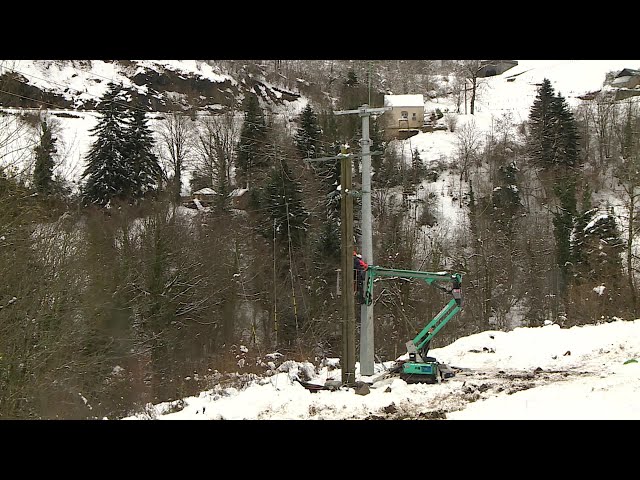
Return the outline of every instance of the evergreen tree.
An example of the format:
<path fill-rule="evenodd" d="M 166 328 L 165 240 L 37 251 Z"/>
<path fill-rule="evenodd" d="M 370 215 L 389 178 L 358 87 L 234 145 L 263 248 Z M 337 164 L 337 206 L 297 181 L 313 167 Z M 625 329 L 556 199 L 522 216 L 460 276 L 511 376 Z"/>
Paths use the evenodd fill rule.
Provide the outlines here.
<path fill-rule="evenodd" d="M 128 143 L 128 134 L 126 126 L 127 118 L 127 108 L 121 97 L 121 87 L 110 82 L 107 90 L 96 107 L 101 117 L 95 127 L 89 130 L 97 137 L 86 155 L 87 165 L 81 177 L 86 180 L 82 194 L 84 205 L 94 204 L 100 206 L 106 206 L 114 199 L 124 199 L 134 190 L 131 178 L 131 168 L 128 163 L 129 148 Z"/>
<path fill-rule="evenodd" d="M 528 142 L 529 151 L 534 161 L 546 168 L 557 166 L 574 166 L 578 159 L 578 144 L 579 136 L 576 122 L 565 99 L 559 94 L 554 96 L 554 90 L 549 80 L 545 78 L 532 105 L 529 118 L 530 128 L 530 136 Z"/>
<path fill-rule="evenodd" d="M 359 85 L 359 81 L 357 75 L 353 69 L 349 69 L 347 73 L 347 77 L 344 81 L 344 86 L 347 87 L 354 88 L 352 87 L 357 87 Z"/>
<path fill-rule="evenodd" d="M 326 221 L 322 223 L 320 233 L 319 231 L 316 252 L 324 258 L 328 258 L 337 263 L 340 259 L 341 251 L 341 240 L 340 219 L 333 216 L 330 216 Z"/>
<path fill-rule="evenodd" d="M 624 248 L 624 243 L 621 237 L 620 230 L 613 211 L 613 207 L 609 207 L 606 214 L 596 220 L 589 230 L 588 228 L 585 234 L 595 237 L 593 253 L 597 252 L 593 262 L 595 273 L 602 278 L 611 278 L 613 286 L 617 288 L 620 284 L 622 265 L 621 253 Z"/>
<path fill-rule="evenodd" d="M 51 130 L 46 120 L 42 120 L 41 129 L 40 141 L 34 149 L 35 153 L 35 164 L 33 176 L 33 180 L 36 191 L 41 194 L 47 195 L 53 192 L 54 185 L 53 174 L 54 162 L 53 155 L 57 152 L 56 145 L 57 138 L 52 136 Z"/>
<path fill-rule="evenodd" d="M 578 136 L 576 122 L 564 99 L 560 94 L 556 96 L 549 80 L 545 78 L 539 90 L 530 112 L 530 136 L 528 140 L 529 153 L 534 162 L 543 167 L 547 174 L 554 174 L 553 191 L 558 201 L 558 208 L 553 214 L 554 233 L 556 241 L 557 264 L 561 273 L 560 286 L 561 292 L 566 293 L 572 259 L 571 238 L 577 213 L 576 188 L 575 172 L 572 170 L 578 159 Z"/>
<path fill-rule="evenodd" d="M 575 191 L 576 181 L 574 177 L 568 175 L 559 178 L 554 186 L 554 191 L 559 201 L 559 208 L 553 214 L 553 223 L 555 230 L 557 263 L 562 274 L 562 289 L 567 286 L 568 279 L 572 259 L 570 242 L 574 224 L 574 220 L 577 214 L 576 195 Z"/>
<path fill-rule="evenodd" d="M 236 185 L 241 186 L 250 186 L 252 182 L 252 176 L 260 169 L 267 165 L 267 158 L 264 154 L 265 142 L 267 134 L 265 121 L 263 112 L 255 95 L 248 95 L 243 102 L 244 114 L 244 122 L 241 129 L 236 160 Z"/>
<path fill-rule="evenodd" d="M 129 136 L 127 164 L 131 171 L 130 175 L 131 185 L 129 195 L 134 200 L 143 198 L 148 192 L 157 190 L 162 172 L 157 157 L 153 152 L 154 140 L 152 133 L 148 125 L 145 112 L 140 109 L 134 109 L 130 111 L 130 119 L 127 131 Z"/>
<path fill-rule="evenodd" d="M 500 184 L 492 191 L 493 215 L 494 219 L 507 238 L 512 239 L 513 230 L 516 216 L 522 205 L 516 178 L 517 166 L 512 162 L 498 168 L 498 177 Z"/>
<path fill-rule="evenodd" d="M 318 122 L 318 119 L 310 104 L 307 104 L 300 116 L 300 126 L 297 130 L 294 139 L 295 144 L 300 153 L 305 156 L 312 158 L 316 156 L 320 151 L 319 145 L 321 132 Z"/>
<path fill-rule="evenodd" d="M 313 169 L 321 180 L 322 191 L 319 193 L 324 196 L 325 202 L 326 219 L 322 224 L 321 230 L 318 235 L 316 247 L 317 254 L 323 257 L 331 259 L 337 263 L 341 254 L 341 232 L 340 228 L 341 214 L 341 196 L 337 188 L 340 184 L 341 166 L 340 160 L 319 162 Z M 319 116 L 320 130 L 320 139 L 317 152 L 318 156 L 335 156 L 341 152 L 341 143 L 338 138 L 338 130 L 335 115 L 330 110 L 321 112 Z"/>
<path fill-rule="evenodd" d="M 341 88 L 339 106 L 342 109 L 355 109 L 368 101 L 368 91 L 366 85 L 362 85 L 353 69 L 349 69 L 346 78 L 343 82 Z M 357 144 L 358 137 L 360 137 L 361 119 L 356 115 L 345 115 L 346 118 L 340 121 L 340 133 L 345 142 L 349 144 Z M 358 160 L 354 158 L 354 166 L 357 166 Z"/>
<path fill-rule="evenodd" d="M 317 154 L 320 156 L 335 156 L 339 154 L 341 150 L 341 144 L 339 137 L 335 116 L 332 111 L 322 111 L 319 117 L 320 131 L 320 139 L 317 144 Z M 333 195 L 336 191 L 336 189 L 340 182 L 340 176 L 341 172 L 340 161 L 336 160 L 335 162 L 319 162 L 315 169 L 319 176 L 323 179 L 323 183 L 326 187 L 326 194 Z M 340 211 L 339 205 L 337 207 L 338 216 Z"/>
<path fill-rule="evenodd" d="M 421 157 L 418 149 L 416 147 L 412 153 L 412 162 L 410 174 L 410 184 L 413 189 L 419 185 L 425 177 L 426 169 L 424 162 Z"/>
<path fill-rule="evenodd" d="M 577 125 L 574 117 L 565 99 L 558 93 L 551 104 L 550 112 L 554 119 L 551 138 L 553 139 L 553 164 L 567 166 L 571 167 L 576 165 L 578 158 L 578 144 L 579 138 Z"/>
<path fill-rule="evenodd" d="M 340 153 L 341 145 L 339 138 L 338 128 L 335 115 L 332 110 L 324 110 L 319 113 L 318 120 L 320 128 L 320 137 L 318 153 L 324 156 L 332 156 Z"/>
<path fill-rule="evenodd" d="M 226 164 L 227 160 L 224 155 L 220 157 L 220 173 L 216 175 L 214 187 L 216 194 L 214 202 L 214 208 L 217 213 L 224 212 L 229 210 L 231 201 L 229 196 L 231 192 L 231 189 L 228 181 L 228 177 L 222 172 L 226 172 Z"/>
<path fill-rule="evenodd" d="M 621 237 L 619 229 L 611 208 L 604 214 L 597 208 L 593 208 L 584 212 L 576 223 L 576 227 L 572 239 L 571 246 L 574 253 L 575 273 L 579 284 L 585 281 L 596 282 L 606 282 L 611 286 L 619 287 L 621 283 L 622 263 L 621 254 L 624 248 L 624 243 Z"/>
<path fill-rule="evenodd" d="M 385 150 L 387 143 L 384 139 L 384 132 L 380 125 L 381 123 L 377 116 L 370 116 L 370 130 L 369 134 L 370 140 L 370 152 L 379 152 L 379 155 L 372 155 L 372 166 L 374 166 L 374 162 L 376 158 L 381 160 L 382 154 Z"/>
<path fill-rule="evenodd" d="M 531 156 L 538 163 L 545 165 L 549 165 L 553 163 L 553 139 L 551 133 L 554 124 L 554 120 L 551 106 L 554 101 L 554 90 L 549 79 L 545 78 L 538 91 L 537 95 L 531 108 L 529 117 L 530 133 L 528 143 Z"/>
<path fill-rule="evenodd" d="M 276 229 L 276 238 L 283 242 L 291 241 L 292 246 L 296 248 L 302 246 L 306 236 L 308 225 L 307 221 L 309 214 L 304 207 L 302 200 L 302 189 L 300 184 L 294 180 L 291 170 L 285 159 L 277 159 L 276 164 L 272 170 L 271 175 L 265 188 L 263 205 L 269 212 L 272 228 Z"/>
<path fill-rule="evenodd" d="M 190 191 L 194 192 L 203 188 L 211 186 L 211 175 L 207 173 L 200 170 L 194 170 L 191 175 L 189 182 L 189 187 Z"/>
<path fill-rule="evenodd" d="M 586 256 L 584 250 L 584 236 L 586 227 L 592 219 L 593 214 L 598 210 L 592 208 L 591 199 L 591 190 L 587 182 L 583 187 L 581 207 L 577 214 L 575 219 L 573 232 L 570 240 L 571 260 L 576 269 L 574 273 L 574 277 L 579 285 L 580 282 L 582 266 L 586 261 Z"/>

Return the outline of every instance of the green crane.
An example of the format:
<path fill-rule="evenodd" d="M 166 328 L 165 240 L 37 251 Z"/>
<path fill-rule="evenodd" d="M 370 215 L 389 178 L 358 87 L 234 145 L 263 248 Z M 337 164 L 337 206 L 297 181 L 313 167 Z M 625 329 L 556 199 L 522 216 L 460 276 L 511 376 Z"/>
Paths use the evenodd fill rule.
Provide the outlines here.
<path fill-rule="evenodd" d="M 377 277 L 387 277 L 414 278 L 423 280 L 428 284 L 448 293 L 453 297 L 431 321 L 423 328 L 415 338 L 406 343 L 409 360 L 401 364 L 400 377 L 409 383 L 420 382 L 434 383 L 441 379 L 440 365 L 435 358 L 427 356 L 430 342 L 449 321 L 455 315 L 462 309 L 462 291 L 461 287 L 462 275 L 458 273 L 440 272 L 429 272 L 393 269 L 376 266 L 367 266 L 365 281 L 364 303 L 370 305 L 373 300 L 373 291 L 374 283 Z"/>

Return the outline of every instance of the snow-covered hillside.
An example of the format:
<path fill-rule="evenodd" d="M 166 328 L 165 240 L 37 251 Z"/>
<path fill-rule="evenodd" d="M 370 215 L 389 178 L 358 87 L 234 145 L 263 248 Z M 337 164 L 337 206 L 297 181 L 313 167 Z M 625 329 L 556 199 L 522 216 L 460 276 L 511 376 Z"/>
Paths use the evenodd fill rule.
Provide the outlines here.
<path fill-rule="evenodd" d="M 173 92 L 170 84 L 163 93 L 140 83 L 143 75 L 150 79 L 151 72 L 172 72 L 176 79 L 195 78 L 223 86 L 228 93 L 242 96 L 238 81 L 211 63 L 203 61 L 133 60 L 127 63 L 96 60 L 88 61 L 56 61 L 0 60 L 0 74 L 10 72 L 25 79 L 29 85 L 58 96 L 59 100 L 52 102 L 48 111 L 61 125 L 60 141 L 64 145 L 60 156 L 63 163 L 57 167 L 60 174 L 77 183 L 83 157 L 91 143 L 89 129 L 95 125 L 96 113 L 91 111 L 81 111 L 82 106 L 97 102 L 111 80 L 132 88 L 144 95 L 155 95 L 158 99 L 169 96 L 180 97 L 181 93 Z M 579 96 L 602 88 L 606 73 L 627 68 L 640 68 L 640 60 L 520 60 L 517 66 L 497 76 L 480 80 L 475 115 L 458 114 L 457 128 L 472 120 L 480 131 L 487 131 L 496 120 L 507 114 L 515 128 L 526 119 L 537 92 L 537 87 L 544 78 L 549 78 L 555 90 L 563 95 L 572 106 L 579 104 Z M 453 133 L 438 131 L 418 135 L 402 142 L 399 148 L 410 158 L 411 151 L 417 148 L 425 162 L 453 160 L 457 141 Z M 271 107 L 290 118 L 298 114 L 307 102 L 305 98 L 289 97 Z M 445 97 L 426 101 L 425 111 L 439 110 L 450 112 L 456 111 L 454 99 Z M 13 164 L 17 169 L 22 167 L 7 150 L 0 153 L 2 165 Z M 282 93 L 277 89 L 271 89 L 269 95 L 282 97 Z M 208 110 L 216 110 L 216 103 L 209 103 Z M 33 138 L 23 140 L 30 145 Z M 16 112 L 11 109 L 2 109 L 8 112 Z"/>
<path fill-rule="evenodd" d="M 424 101 L 426 115 L 438 109 L 446 115 L 455 115 L 456 126 L 455 131 L 437 131 L 417 134 L 405 140 L 394 140 L 390 145 L 403 154 L 404 161 L 410 164 L 412 151 L 417 150 L 428 168 L 447 166 L 435 182 L 424 181 L 415 198 L 424 199 L 431 195 L 431 203 L 439 224 L 434 230 L 452 230 L 464 217 L 459 200 L 461 192 L 468 191 L 468 185 L 461 183 L 457 169 L 459 140 L 457 134 L 466 125 L 477 132 L 477 150 L 481 149 L 488 134 L 503 125 L 516 137 L 518 129 L 528 118 L 540 84 L 545 78 L 550 80 L 555 92 L 563 95 L 570 106 L 575 108 L 583 101 L 579 97 L 594 91 L 610 89 L 605 83 L 607 73 L 615 73 L 625 68 L 640 68 L 640 60 L 520 60 L 516 66 L 499 75 L 480 79 L 478 83 L 478 94 L 473 115 L 465 111 L 464 104 L 460 108 L 460 113 L 456 113 L 456 102 L 454 98 L 448 97 Z M 620 201 L 611 196 L 612 191 L 601 191 L 593 196 L 620 209 Z"/>
<path fill-rule="evenodd" d="M 44 108 L 17 108 L 0 104 L 7 116 L 2 119 L 11 142 L 0 141 L 0 167 L 11 167 L 12 174 L 27 177 L 33 166 L 32 150 L 37 140 L 35 131 L 19 130 L 26 134 L 13 135 L 12 128 L 17 128 L 14 117 L 47 114 L 56 124 L 58 159 L 53 173 L 69 181 L 74 189 L 78 188 L 85 165 L 84 158 L 93 140 L 90 130 L 96 125 L 98 114 L 93 108 L 105 92 L 110 81 L 139 93 L 141 102 L 151 108 L 156 105 L 160 110 L 150 115 L 152 129 L 163 118 L 162 114 L 169 108 L 188 111 L 195 116 L 213 115 L 241 102 L 247 91 L 259 92 L 263 105 L 279 116 L 280 121 L 288 121 L 300 113 L 308 101 L 296 94 L 285 92 L 248 76 L 239 81 L 230 75 L 221 72 L 220 68 L 205 61 L 137 60 L 115 62 L 98 60 L 84 61 L 56 60 L 39 61 L 25 60 L 0 61 L 0 75 L 10 75 L 20 79 L 20 94 L 11 91 L 10 87 L 3 85 L 4 99 L 28 103 L 45 95 Z M 187 195 L 189 171 L 183 177 L 183 192 Z M 193 95 L 194 89 L 199 89 L 200 95 L 196 102 Z M 237 112 L 239 119 L 243 113 Z"/>

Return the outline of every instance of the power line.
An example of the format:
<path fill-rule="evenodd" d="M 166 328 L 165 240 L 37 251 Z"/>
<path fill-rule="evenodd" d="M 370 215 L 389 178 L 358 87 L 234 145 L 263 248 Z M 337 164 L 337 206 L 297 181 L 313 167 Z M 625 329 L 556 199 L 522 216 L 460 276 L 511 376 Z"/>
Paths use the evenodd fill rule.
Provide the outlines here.
<path fill-rule="evenodd" d="M 64 84 L 59 83 L 52 80 L 46 79 L 41 78 L 34 75 L 23 72 L 10 67 L 1 67 L 6 69 L 25 76 L 40 80 L 69 89 L 74 90 L 79 93 L 88 95 L 94 97 L 99 100 L 101 99 L 101 96 L 87 92 L 82 91 Z M 115 100 L 113 103 L 120 106 L 125 106 L 128 108 L 145 112 L 149 111 L 141 108 L 137 108 L 136 106 L 124 103 L 120 103 Z M 37 102 L 41 101 L 31 98 L 27 97 L 23 97 Z M 115 82 L 112 78 L 111 83 L 123 85 L 119 82 Z M 78 108 L 73 108 L 74 111 L 80 111 L 76 109 Z M 93 73 L 91 75 L 101 76 Z M 71 67 L 75 70 L 78 71 L 75 67 Z M 106 76 L 101 78 L 107 78 Z M 47 103 L 46 101 L 41 103 Z"/>
<path fill-rule="evenodd" d="M 52 103 L 41 100 L 36 99 L 4 90 L 0 88 L 0 93 L 2 93 L 13 96 L 28 100 L 30 100 L 53 107 L 58 110 L 69 110 L 69 109 L 56 105 Z M 87 110 L 82 110 L 72 109 L 70 110 L 81 112 L 93 117 L 98 118 L 98 117 Z M 2 107 L 5 108 L 22 108 L 20 107 Z"/>

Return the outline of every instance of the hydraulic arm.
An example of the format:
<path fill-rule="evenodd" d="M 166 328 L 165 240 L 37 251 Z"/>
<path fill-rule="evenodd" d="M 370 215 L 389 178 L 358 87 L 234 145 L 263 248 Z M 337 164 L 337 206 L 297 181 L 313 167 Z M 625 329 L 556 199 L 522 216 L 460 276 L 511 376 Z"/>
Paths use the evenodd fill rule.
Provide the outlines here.
<path fill-rule="evenodd" d="M 403 376 L 418 382 L 420 377 L 424 377 L 427 381 L 436 381 L 438 374 L 438 365 L 434 358 L 427 357 L 430 342 L 446 324 L 455 315 L 462 309 L 462 291 L 461 287 L 462 275 L 458 273 L 440 272 L 429 272 L 393 269 L 376 266 L 369 266 L 366 272 L 366 286 L 364 298 L 365 304 L 370 305 L 373 300 L 373 288 L 376 277 L 416 278 L 424 281 L 428 284 L 448 293 L 453 297 L 431 321 L 424 327 L 414 339 L 407 342 L 406 344 L 409 355 L 409 361 L 403 364 Z"/>

